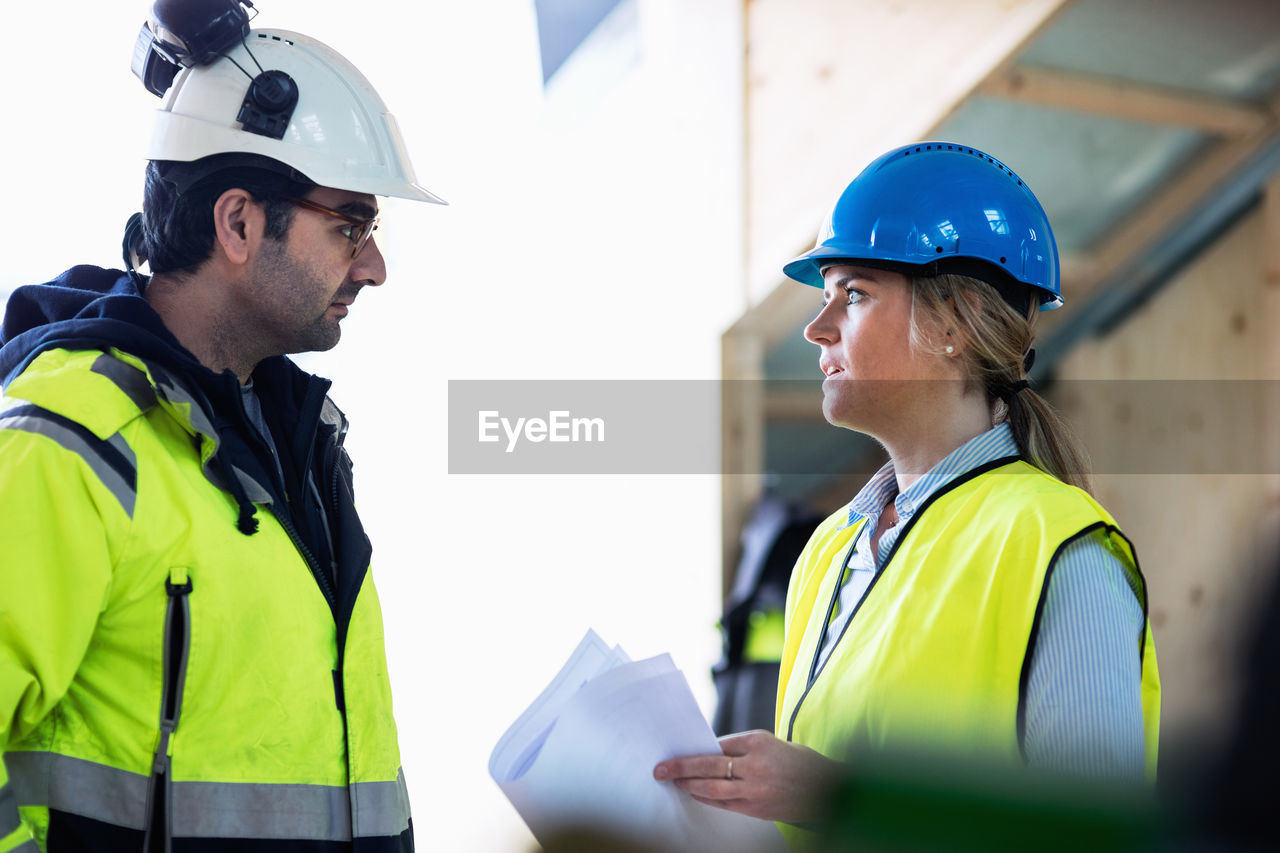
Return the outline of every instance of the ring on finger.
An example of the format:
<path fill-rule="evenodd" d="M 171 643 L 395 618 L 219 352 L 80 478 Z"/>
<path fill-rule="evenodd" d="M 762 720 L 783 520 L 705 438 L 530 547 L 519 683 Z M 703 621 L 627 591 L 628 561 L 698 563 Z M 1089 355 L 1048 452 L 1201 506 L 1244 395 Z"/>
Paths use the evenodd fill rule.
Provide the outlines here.
<path fill-rule="evenodd" d="M 731 756 L 728 761 L 726 772 L 726 780 L 734 780 L 733 769 L 733 759 Z"/>

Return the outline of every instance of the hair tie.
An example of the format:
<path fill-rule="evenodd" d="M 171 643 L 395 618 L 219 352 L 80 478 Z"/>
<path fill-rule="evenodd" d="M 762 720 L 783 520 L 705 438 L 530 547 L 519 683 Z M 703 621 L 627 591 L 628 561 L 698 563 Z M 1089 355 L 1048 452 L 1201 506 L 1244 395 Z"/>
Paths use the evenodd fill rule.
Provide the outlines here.
<path fill-rule="evenodd" d="M 997 396 L 1008 406 L 1010 406 L 1014 397 L 1021 391 L 1030 387 L 1028 380 L 1022 379 L 1012 384 L 1008 389 Z"/>

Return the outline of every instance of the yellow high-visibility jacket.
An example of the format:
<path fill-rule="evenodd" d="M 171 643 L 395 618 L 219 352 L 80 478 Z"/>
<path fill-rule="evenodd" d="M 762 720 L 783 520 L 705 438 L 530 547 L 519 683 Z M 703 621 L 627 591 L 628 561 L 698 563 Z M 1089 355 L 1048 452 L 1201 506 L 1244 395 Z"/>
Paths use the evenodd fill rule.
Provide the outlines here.
<path fill-rule="evenodd" d="M 140 850 L 147 834 L 165 836 L 179 852 L 187 839 L 216 840 L 218 850 L 331 850 L 340 841 L 357 850 L 413 850 L 409 808 L 393 720 L 379 604 L 367 564 L 368 545 L 351 504 L 350 463 L 340 445 L 346 422 L 326 398 L 315 422 L 316 457 L 332 461 L 332 470 L 318 472 L 325 498 L 333 502 L 334 566 L 318 566 L 269 490 L 239 467 L 215 465 L 220 436 L 188 384 L 172 371 L 116 349 L 76 351 L 55 348 L 42 351 L 5 390 L 0 418 L 0 738 L 7 774 L 0 775 L 0 849 Z M 236 529 L 237 494 L 253 502 L 259 526 L 252 536 Z"/>
<path fill-rule="evenodd" d="M 854 545 L 863 523 L 840 529 L 848 514 L 839 511 L 818 527 L 797 564 L 789 587 L 785 641 L 779 681 L 776 734 L 835 758 L 891 748 L 938 750 L 949 754 L 1018 759 L 1023 745 L 1026 691 L 1044 595 L 1057 558 L 1071 541 L 1101 531 L 1136 583 L 1139 601 L 1146 614 L 1146 590 L 1133 549 L 1108 513 L 1087 494 L 1020 460 L 999 460 L 943 486 L 911 519 L 822 668 L 816 668 L 816 658 L 830 604 L 837 593 L 841 564 L 832 560 Z M 1148 771 L 1154 775 L 1159 723 L 1159 675 L 1149 623 L 1132 640 L 1142 663 L 1142 695 Z"/>

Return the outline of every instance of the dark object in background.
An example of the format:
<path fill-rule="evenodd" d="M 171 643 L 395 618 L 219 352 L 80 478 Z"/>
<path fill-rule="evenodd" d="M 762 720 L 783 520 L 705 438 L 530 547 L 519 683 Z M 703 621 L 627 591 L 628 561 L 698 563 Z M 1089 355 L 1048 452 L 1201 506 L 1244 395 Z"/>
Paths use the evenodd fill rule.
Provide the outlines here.
<path fill-rule="evenodd" d="M 785 604 L 789 579 L 796 560 L 822 517 L 806 508 L 786 502 L 768 493 L 758 502 L 741 535 L 742 551 L 721 623 L 723 646 L 721 659 L 712 670 L 718 700 L 711 727 L 717 735 L 756 729 L 773 731 Z"/>
<path fill-rule="evenodd" d="M 1251 642 L 1241 646 L 1247 650 L 1241 669 L 1242 694 L 1234 725 L 1219 764 L 1192 779 L 1170 781 L 1175 794 L 1190 794 L 1177 810 L 1203 814 L 1198 834 L 1215 849 L 1244 850 L 1280 850 L 1280 824 L 1276 816 L 1275 777 L 1280 768 L 1280 679 L 1276 679 L 1280 663 L 1280 552 L 1272 558 L 1269 593 L 1262 597 L 1255 619 Z"/>

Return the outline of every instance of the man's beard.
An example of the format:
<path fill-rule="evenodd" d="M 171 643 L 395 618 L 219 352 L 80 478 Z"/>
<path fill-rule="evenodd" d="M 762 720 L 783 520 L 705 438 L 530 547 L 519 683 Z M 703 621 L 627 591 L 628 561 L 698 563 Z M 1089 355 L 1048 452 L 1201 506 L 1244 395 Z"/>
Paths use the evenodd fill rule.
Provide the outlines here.
<path fill-rule="evenodd" d="M 334 300 L 350 301 L 360 289 L 359 285 L 346 283 L 321 306 L 316 304 L 326 289 L 314 273 L 290 257 L 283 241 L 268 241 L 269 246 L 262 255 L 264 269 L 270 272 L 263 277 L 260 286 L 272 289 L 275 296 L 274 302 L 281 306 L 285 323 L 302 323 L 284 332 L 280 343 L 285 354 L 326 351 L 337 345 L 341 335 L 339 319 L 329 314 L 329 307 Z"/>

